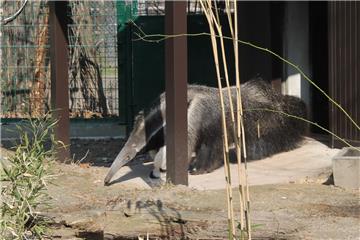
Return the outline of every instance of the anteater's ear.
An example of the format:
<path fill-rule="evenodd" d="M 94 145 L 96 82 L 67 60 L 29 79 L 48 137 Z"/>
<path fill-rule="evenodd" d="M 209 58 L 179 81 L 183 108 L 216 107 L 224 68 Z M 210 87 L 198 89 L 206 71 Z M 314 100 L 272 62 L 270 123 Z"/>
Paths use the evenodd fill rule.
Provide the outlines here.
<path fill-rule="evenodd" d="M 139 111 L 139 112 L 136 117 L 135 119 L 139 118 L 143 118 L 144 116 L 144 110 L 143 110 Z"/>
<path fill-rule="evenodd" d="M 140 121 L 144 119 L 144 111 L 143 110 L 139 111 L 139 112 L 135 117 L 134 122 L 134 126 Z"/>

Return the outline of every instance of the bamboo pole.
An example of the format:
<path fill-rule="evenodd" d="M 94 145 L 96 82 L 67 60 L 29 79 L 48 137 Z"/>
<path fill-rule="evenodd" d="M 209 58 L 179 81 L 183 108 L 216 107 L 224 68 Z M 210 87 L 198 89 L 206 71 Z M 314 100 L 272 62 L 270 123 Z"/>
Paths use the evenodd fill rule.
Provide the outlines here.
<path fill-rule="evenodd" d="M 235 128 L 235 120 L 234 111 L 229 80 L 225 50 L 221 25 L 217 10 L 217 6 L 215 4 L 215 15 L 212 10 L 207 12 L 207 17 L 210 13 L 209 19 L 211 17 L 213 24 L 211 28 L 215 25 L 220 40 L 220 44 L 223 62 L 224 73 L 226 82 L 230 108 L 230 113 L 234 134 L 234 139 L 236 146 L 236 151 L 238 162 L 239 195 L 240 203 L 240 223 L 241 237 L 243 237 L 244 225 L 244 217 L 246 224 L 246 231 L 248 239 L 251 239 L 251 229 L 249 211 L 250 201 L 249 194 L 249 190 L 247 182 L 247 172 L 245 140 L 245 135 L 242 118 L 243 114 L 241 98 L 239 67 L 238 54 L 238 33 L 236 1 L 234 3 L 235 32 L 233 28 L 229 1 L 227 0 L 226 3 L 226 10 L 228 18 L 230 30 L 232 35 L 235 59 L 236 85 L 237 119 Z M 231 188 L 231 180 L 230 169 L 226 170 L 226 168 L 229 168 L 228 156 L 224 156 L 227 162 L 224 167 L 225 167 L 226 176 L 229 177 Z M 241 156 L 241 139 L 244 150 L 244 156 L 245 166 L 244 171 L 242 171 Z M 211 4 L 206 5 L 211 8 Z M 209 30 L 214 32 L 214 29 Z M 241 179 L 245 182 L 243 184 Z"/>
<path fill-rule="evenodd" d="M 218 56 L 216 36 L 215 35 L 214 22 L 212 16 L 212 11 L 211 0 L 200 0 L 200 4 L 204 10 L 205 15 L 208 22 L 211 36 L 212 47 L 214 58 L 215 65 L 218 84 L 219 94 L 221 107 L 222 117 L 223 138 L 224 146 L 224 162 L 226 185 L 227 193 L 228 213 L 229 229 L 230 227 L 229 234 L 229 239 L 233 239 L 235 236 L 235 226 L 233 214 L 233 206 L 232 202 L 233 200 L 232 195 L 231 180 L 229 177 L 229 168 L 228 164 L 229 148 L 227 132 L 226 119 L 225 109 L 224 104 L 224 99 L 222 91 L 222 85 L 221 81 L 219 61 Z"/>
<path fill-rule="evenodd" d="M 216 5 L 215 4 L 216 18 L 215 17 L 212 10 L 211 12 L 211 16 L 216 27 L 219 36 L 221 51 L 223 63 L 224 74 L 225 76 L 226 88 L 228 96 L 228 100 L 230 105 L 230 111 L 231 119 L 233 130 L 233 135 L 235 143 L 237 143 L 236 131 L 235 120 L 234 108 L 233 103 L 230 85 L 229 81 L 228 66 L 226 58 L 226 55 L 224 41 L 222 32 L 222 28 L 220 24 L 220 20 L 217 11 L 218 10 Z"/>
<path fill-rule="evenodd" d="M 239 62 L 238 39 L 238 23 L 237 4 L 236 0 L 234 0 L 234 23 L 235 27 L 234 31 L 231 31 L 232 35 L 234 51 L 235 61 L 236 92 L 237 94 L 237 136 L 239 139 L 239 143 L 241 143 L 241 136 L 244 156 L 244 162 L 245 166 L 244 171 L 242 171 L 241 162 L 241 146 L 239 145 L 236 146 L 236 150 L 238 158 L 239 189 L 241 202 L 245 205 L 243 211 L 241 211 L 242 218 L 241 225 L 242 230 L 244 229 L 244 225 L 243 218 L 245 217 L 247 237 L 251 240 L 251 235 L 250 210 L 250 202 L 248 181 L 247 172 L 247 160 L 246 147 L 245 134 L 243 120 L 243 113 L 241 92 L 240 77 Z M 227 11 L 229 22 L 231 22 L 231 16 L 229 7 L 230 7 L 228 3 L 228 11 Z M 244 182 L 242 183 L 240 182 L 241 176 L 244 176 Z M 245 196 L 246 194 L 246 205 L 245 202 Z M 231 23 L 228 24 L 232 27 Z"/>
<path fill-rule="evenodd" d="M 237 36 L 237 15 L 236 18 L 236 36 L 232 27 L 230 11 L 230 3 L 226 4 L 230 30 L 232 34 L 234 48 L 236 75 L 236 87 L 237 109 L 237 128 L 235 125 L 235 120 L 233 103 L 231 93 L 226 57 L 224 44 L 222 31 L 216 5 L 215 4 L 216 18 L 214 14 L 211 15 L 216 26 L 220 41 L 220 45 L 222 54 L 223 64 L 229 102 L 230 108 L 230 112 L 233 129 L 234 137 L 236 148 L 238 175 L 239 186 L 238 189 L 239 193 L 240 213 L 240 225 L 241 237 L 243 237 L 244 225 L 244 219 L 245 217 L 246 228 L 245 228 L 248 238 L 251 239 L 251 229 L 249 217 L 249 201 L 250 203 L 247 180 L 247 176 L 245 172 L 240 170 L 242 169 L 241 162 L 241 148 L 240 135 L 241 123 L 240 118 L 242 118 L 242 108 L 240 86 L 239 68 L 238 59 Z M 230 180 L 231 176 L 230 170 L 228 170 L 228 176 Z M 228 163 L 225 167 L 229 167 L 229 162 Z M 241 179 L 244 179 L 244 183 L 242 183 Z M 243 143 L 245 149 L 245 140 Z M 229 160 L 227 155 L 227 162 Z M 229 184 L 231 185 L 231 179 Z M 245 135 L 244 131 L 242 134 Z"/>
<path fill-rule="evenodd" d="M 238 191 L 239 195 L 240 215 L 240 232 L 241 230 L 240 238 L 244 237 L 243 236 L 244 228 L 244 187 L 242 181 L 243 177 L 241 176 L 243 175 L 241 159 L 241 144 L 246 144 L 241 142 L 241 133 L 240 118 L 242 114 L 241 96 L 240 87 L 239 67 L 238 54 L 238 45 L 237 41 L 238 37 L 237 12 L 236 0 L 233 1 L 234 7 L 234 21 L 235 29 L 234 31 L 230 9 L 230 0 L 225 0 L 226 7 L 226 11 L 230 30 L 233 41 L 234 56 L 235 64 L 236 93 L 236 136 L 237 142 L 235 143 L 236 149 L 237 164 L 238 176 Z"/>

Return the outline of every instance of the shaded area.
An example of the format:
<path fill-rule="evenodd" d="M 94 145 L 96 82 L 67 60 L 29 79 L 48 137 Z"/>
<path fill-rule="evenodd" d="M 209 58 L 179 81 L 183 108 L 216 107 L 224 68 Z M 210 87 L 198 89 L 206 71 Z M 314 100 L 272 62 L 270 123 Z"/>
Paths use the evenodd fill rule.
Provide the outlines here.
<path fill-rule="evenodd" d="M 96 140 L 88 139 L 72 139 L 70 149 L 72 159 L 76 162 L 88 163 L 92 165 L 99 166 L 105 166 L 109 167 L 115 158 L 122 148 L 126 141 L 122 139 L 100 139 Z"/>

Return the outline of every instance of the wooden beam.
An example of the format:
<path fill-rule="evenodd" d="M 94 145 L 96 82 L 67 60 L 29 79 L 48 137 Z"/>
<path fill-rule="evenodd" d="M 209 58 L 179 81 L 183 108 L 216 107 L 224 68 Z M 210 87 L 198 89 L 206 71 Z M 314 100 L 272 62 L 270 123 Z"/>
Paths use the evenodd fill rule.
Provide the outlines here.
<path fill-rule="evenodd" d="M 167 178 L 174 184 L 179 184 L 188 185 L 188 173 L 187 120 L 187 37 L 185 36 L 180 37 L 170 38 L 165 41 L 165 68 L 166 90 L 166 142 L 167 152 L 166 156 L 167 160 Z M 186 1 L 165 1 L 165 31 L 166 35 L 185 34 L 187 31 Z"/>
<path fill-rule="evenodd" d="M 55 129 L 55 134 L 56 140 L 60 140 L 68 147 L 70 143 L 70 132 L 69 109 L 69 95 L 68 72 L 68 49 L 67 26 L 67 1 L 49 1 L 50 11 L 50 50 L 51 72 L 51 100 L 53 115 L 59 121 Z M 66 161 L 70 156 L 69 148 L 59 147 L 57 155 L 57 159 L 60 161 Z"/>

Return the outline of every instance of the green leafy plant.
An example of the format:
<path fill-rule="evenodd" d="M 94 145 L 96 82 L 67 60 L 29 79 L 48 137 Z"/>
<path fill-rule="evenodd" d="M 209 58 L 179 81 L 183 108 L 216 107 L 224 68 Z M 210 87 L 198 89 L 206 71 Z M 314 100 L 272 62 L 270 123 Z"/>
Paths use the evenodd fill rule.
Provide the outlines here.
<path fill-rule="evenodd" d="M 2 171 L 0 174 L 1 190 L 0 211 L 0 239 L 43 239 L 47 231 L 49 222 L 39 211 L 39 207 L 43 208 L 48 207 L 49 197 L 46 191 L 47 185 L 51 178 L 51 163 L 55 156 L 56 151 L 55 149 L 60 142 L 54 139 L 53 129 L 57 122 L 47 114 L 44 118 L 34 119 L 29 119 L 23 127 L 16 125 L 20 134 L 20 142 L 15 148 L 14 154 L 10 155 L 6 162 L 2 160 Z"/>

